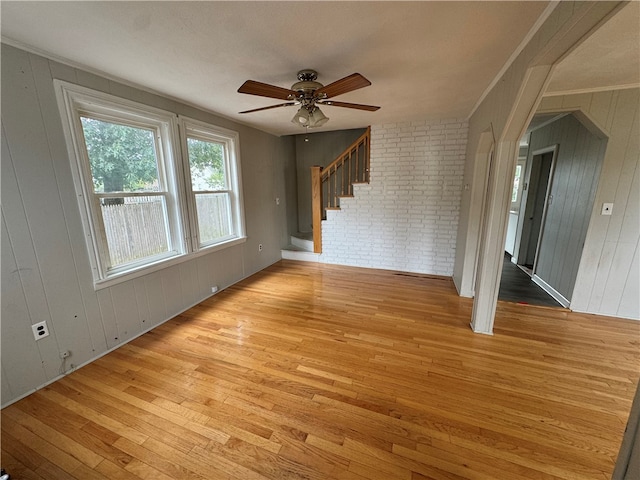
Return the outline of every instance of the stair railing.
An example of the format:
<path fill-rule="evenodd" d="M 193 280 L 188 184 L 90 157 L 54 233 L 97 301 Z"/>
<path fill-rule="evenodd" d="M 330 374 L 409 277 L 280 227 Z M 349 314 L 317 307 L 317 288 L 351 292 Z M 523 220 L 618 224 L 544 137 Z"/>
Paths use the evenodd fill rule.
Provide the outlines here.
<path fill-rule="evenodd" d="M 339 210 L 339 198 L 353 197 L 353 184 L 369 183 L 370 141 L 370 126 L 365 132 L 346 149 L 330 164 L 326 167 L 315 166 L 311 167 L 312 185 L 312 213 L 314 253 L 322 253 L 321 221 L 326 217 L 326 210 Z"/>

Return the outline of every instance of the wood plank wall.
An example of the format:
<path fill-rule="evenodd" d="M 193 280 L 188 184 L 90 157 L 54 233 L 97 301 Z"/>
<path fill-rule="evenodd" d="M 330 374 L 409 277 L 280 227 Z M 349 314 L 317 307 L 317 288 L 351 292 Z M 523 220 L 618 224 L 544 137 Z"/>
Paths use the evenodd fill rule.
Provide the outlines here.
<path fill-rule="evenodd" d="M 552 202 L 548 205 L 538 255 L 536 274 L 570 302 L 581 258 L 583 244 L 586 237 L 607 142 L 591 133 L 571 114 L 549 125 L 532 132 L 528 157 L 530 169 L 534 151 L 558 144 L 557 156 L 553 170 L 553 177 L 549 193 L 552 197 Z"/>
<path fill-rule="evenodd" d="M 55 378 L 72 364 L 83 364 L 177 314 L 210 295 L 212 286 L 226 287 L 280 259 L 280 248 L 286 244 L 289 209 L 285 202 L 292 197 L 286 191 L 295 181 L 294 142 L 248 128 L 171 100 L 2 44 L 2 403 L 6 404 Z M 67 81 L 228 128 L 240 133 L 247 240 L 244 244 L 200 257 L 112 287 L 95 291 L 53 83 L 54 78 Z M 38 342 L 34 341 L 31 325 L 46 320 L 52 334 Z M 59 351 L 71 351 L 71 356 L 63 366 Z M 275 197 L 282 199 L 276 206 Z M 258 244 L 265 245 L 261 253 Z"/>
<path fill-rule="evenodd" d="M 570 308 L 576 311 L 640 319 L 640 203 L 640 89 L 636 88 L 574 95 L 545 97 L 537 111 L 543 112 L 564 111 L 581 112 L 609 137 L 584 246 Z M 602 204 L 606 202 L 614 203 L 613 216 L 600 216 Z"/>

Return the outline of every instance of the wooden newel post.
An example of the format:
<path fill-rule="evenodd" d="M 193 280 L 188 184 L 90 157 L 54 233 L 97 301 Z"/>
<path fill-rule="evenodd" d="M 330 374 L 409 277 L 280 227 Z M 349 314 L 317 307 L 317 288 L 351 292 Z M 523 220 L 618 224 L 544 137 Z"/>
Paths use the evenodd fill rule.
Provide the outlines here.
<path fill-rule="evenodd" d="M 314 253 L 322 253 L 322 235 L 321 231 L 322 209 L 323 200 L 322 199 L 322 182 L 321 178 L 322 168 L 321 166 L 312 166 L 311 169 L 312 195 L 312 223 L 313 233 Z"/>

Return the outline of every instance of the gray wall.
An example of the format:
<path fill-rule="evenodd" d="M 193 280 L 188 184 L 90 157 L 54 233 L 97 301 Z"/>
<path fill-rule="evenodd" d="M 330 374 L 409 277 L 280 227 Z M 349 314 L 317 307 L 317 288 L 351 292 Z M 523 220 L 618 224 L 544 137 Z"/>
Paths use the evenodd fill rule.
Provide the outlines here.
<path fill-rule="evenodd" d="M 306 135 L 295 135 L 295 142 L 297 173 L 298 207 L 298 232 L 312 232 L 311 179 L 310 167 L 315 166 L 327 166 L 359 137 L 367 129 L 354 129 L 329 132 L 324 132 Z M 308 137 L 309 141 L 304 140 Z"/>
<path fill-rule="evenodd" d="M 550 192 L 553 197 L 552 204 L 548 205 L 538 255 L 536 274 L 569 301 L 571 299 L 591 214 L 607 142 L 590 132 L 571 114 L 551 124 L 532 132 L 531 137 L 528 162 L 531 166 L 532 152 L 553 145 L 558 145 L 558 151 L 554 168 Z"/>
<path fill-rule="evenodd" d="M 65 367 L 86 363 L 195 304 L 210 295 L 212 284 L 224 288 L 280 260 L 280 248 L 286 244 L 289 231 L 288 224 L 295 224 L 295 149 L 293 138 L 278 138 L 162 97 L 140 90 L 8 46 L 2 45 L 2 246 L 1 250 L 2 296 L 1 353 L 2 405 L 30 392 L 57 377 L 61 369 L 60 350 L 72 351 Z M 66 146 L 52 82 L 54 77 L 221 126 L 239 132 L 247 239 L 245 243 L 193 259 L 99 291 L 94 288 Z M 51 335 L 37 342 L 33 338 L 31 324 L 47 320 Z M 258 244 L 264 244 L 263 252 L 258 252 Z"/>

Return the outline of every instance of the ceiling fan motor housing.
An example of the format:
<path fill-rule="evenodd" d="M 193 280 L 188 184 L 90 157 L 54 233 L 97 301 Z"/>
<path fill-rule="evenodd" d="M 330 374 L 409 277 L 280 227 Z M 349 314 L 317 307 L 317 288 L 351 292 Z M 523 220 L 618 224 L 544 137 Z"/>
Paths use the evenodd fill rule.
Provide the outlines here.
<path fill-rule="evenodd" d="M 300 80 L 292 85 L 291 90 L 298 92 L 298 99 L 304 106 L 313 107 L 313 103 L 317 100 L 314 96 L 315 91 L 323 87 L 323 84 L 316 81 L 317 77 L 317 72 L 314 70 L 306 69 L 298 72 L 297 77 Z"/>

